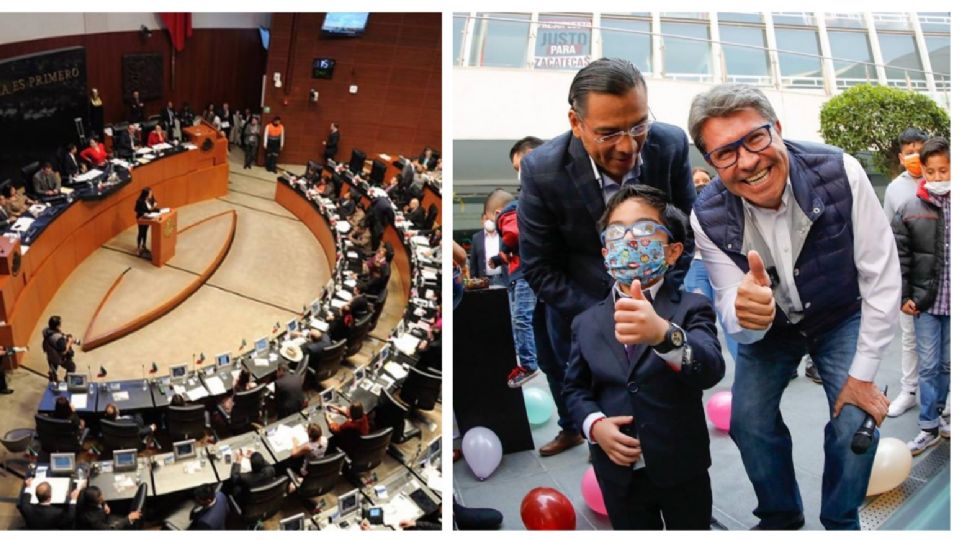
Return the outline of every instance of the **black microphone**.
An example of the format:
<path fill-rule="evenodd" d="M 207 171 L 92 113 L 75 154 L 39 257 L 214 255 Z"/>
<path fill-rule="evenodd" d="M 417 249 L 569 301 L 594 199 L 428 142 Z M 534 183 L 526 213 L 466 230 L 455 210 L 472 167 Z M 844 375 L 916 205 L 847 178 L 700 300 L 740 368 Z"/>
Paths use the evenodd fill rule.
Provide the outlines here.
<path fill-rule="evenodd" d="M 853 436 L 851 443 L 851 451 L 858 455 L 865 453 L 872 443 L 876 428 L 876 423 L 872 415 L 868 414 L 860 427 Z M 887 389 L 885 385 L 884 394 L 886 397 Z"/>

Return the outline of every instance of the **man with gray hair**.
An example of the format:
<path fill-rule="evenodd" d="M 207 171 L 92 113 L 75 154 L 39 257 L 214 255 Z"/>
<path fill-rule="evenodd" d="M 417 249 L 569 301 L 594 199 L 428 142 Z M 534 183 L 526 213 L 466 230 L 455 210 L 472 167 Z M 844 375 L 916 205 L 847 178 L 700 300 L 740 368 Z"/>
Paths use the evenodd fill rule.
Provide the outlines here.
<path fill-rule="evenodd" d="M 606 269 L 601 252 L 602 247 L 596 225 L 604 210 L 606 201 L 624 185 L 641 184 L 653 186 L 663 191 L 670 202 L 686 213 L 690 212 L 696 195 L 691 178 L 687 137 L 679 127 L 655 122 L 648 106 L 646 84 L 639 70 L 628 60 L 601 58 L 584 67 L 574 76 L 568 94 L 570 130 L 545 143 L 521 160 L 521 193 L 519 209 L 520 253 L 523 274 L 538 298 L 547 304 L 548 331 L 554 354 L 539 359 L 557 406 L 561 431 L 555 439 L 540 449 L 541 456 L 550 456 L 582 443 L 582 428 L 569 413 L 562 396 L 563 383 L 571 342 L 571 323 L 574 317 L 612 293 L 613 281 Z M 689 253 L 682 256 L 677 274 L 668 275 L 667 279 L 682 279 L 691 259 Z"/>
<path fill-rule="evenodd" d="M 762 92 L 749 85 L 723 84 L 695 97 L 689 115 L 689 131 L 698 149 L 719 174 L 698 197 L 690 223 L 717 295 L 716 304 L 725 333 L 740 343 L 736 362 L 730 434 L 737 445 L 758 499 L 759 529 L 796 529 L 804 525 L 804 513 L 792 460 L 792 440 L 779 409 L 782 394 L 803 355 L 809 353 L 822 376 L 830 417 L 825 432 L 820 521 L 826 529 L 859 529 L 858 508 L 866 492 L 879 437 L 865 419 L 881 424 L 890 403 L 874 384 L 882 353 L 894 334 L 900 298 L 900 270 L 892 231 L 864 170 L 856 159 L 828 145 L 784 140 L 776 113 Z M 851 441 L 862 426 L 871 434 Z"/>

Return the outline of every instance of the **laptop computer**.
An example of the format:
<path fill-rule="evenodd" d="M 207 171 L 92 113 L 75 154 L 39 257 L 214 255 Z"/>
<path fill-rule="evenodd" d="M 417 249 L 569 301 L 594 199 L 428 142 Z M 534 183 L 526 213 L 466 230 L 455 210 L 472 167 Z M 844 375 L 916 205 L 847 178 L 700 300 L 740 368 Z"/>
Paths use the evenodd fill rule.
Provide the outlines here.
<path fill-rule="evenodd" d="M 115 472 L 120 472 L 133 471 L 137 469 L 137 449 L 128 449 L 126 450 L 115 450 L 113 454 L 113 464 Z"/>
<path fill-rule="evenodd" d="M 73 474 L 76 468 L 76 455 L 72 453 L 50 453 L 50 463 L 49 474 L 53 476 L 69 476 Z"/>
<path fill-rule="evenodd" d="M 181 381 L 186 377 L 187 373 L 187 364 L 182 364 L 170 367 L 170 376 L 173 381 Z"/>
<path fill-rule="evenodd" d="M 67 388 L 70 393 L 85 393 L 88 391 L 89 387 L 87 376 L 88 375 L 71 373 L 67 375 Z"/>
<path fill-rule="evenodd" d="M 195 458 L 196 456 L 196 448 L 195 439 L 190 439 L 188 440 L 174 442 L 173 447 L 174 457 L 176 461 Z"/>
<path fill-rule="evenodd" d="M 225 352 L 217 355 L 216 360 L 216 365 L 218 369 L 223 369 L 231 367 L 231 358 L 229 352 Z"/>

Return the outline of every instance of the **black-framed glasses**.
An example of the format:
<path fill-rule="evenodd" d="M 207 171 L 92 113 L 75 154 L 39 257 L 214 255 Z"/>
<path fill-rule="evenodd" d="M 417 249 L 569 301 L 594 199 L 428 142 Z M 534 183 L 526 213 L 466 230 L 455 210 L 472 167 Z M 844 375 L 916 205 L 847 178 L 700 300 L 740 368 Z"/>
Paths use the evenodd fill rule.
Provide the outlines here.
<path fill-rule="evenodd" d="M 668 239 L 672 241 L 672 235 L 668 228 L 661 224 L 650 220 L 639 220 L 629 225 L 618 223 L 610 223 L 600 234 L 601 243 L 605 244 L 610 241 L 618 240 L 624 237 L 627 231 L 631 232 L 633 237 L 636 238 L 651 236 L 658 231 L 662 231 L 667 235 Z"/>
<path fill-rule="evenodd" d="M 752 153 L 758 153 L 769 147 L 772 142 L 772 124 L 768 123 L 754 129 L 739 139 L 733 142 L 709 152 L 703 154 L 704 159 L 716 169 L 723 169 L 731 167 L 737 163 L 739 155 L 739 148 L 742 146 Z"/>
<path fill-rule="evenodd" d="M 653 112 L 648 109 L 648 116 L 644 121 L 631 127 L 626 130 L 622 130 L 612 133 L 599 134 L 586 122 L 581 114 L 577 112 L 577 116 L 584 125 L 597 136 L 593 139 L 597 145 L 606 145 L 616 143 L 625 135 L 633 138 L 637 138 L 646 135 L 655 119 Z"/>

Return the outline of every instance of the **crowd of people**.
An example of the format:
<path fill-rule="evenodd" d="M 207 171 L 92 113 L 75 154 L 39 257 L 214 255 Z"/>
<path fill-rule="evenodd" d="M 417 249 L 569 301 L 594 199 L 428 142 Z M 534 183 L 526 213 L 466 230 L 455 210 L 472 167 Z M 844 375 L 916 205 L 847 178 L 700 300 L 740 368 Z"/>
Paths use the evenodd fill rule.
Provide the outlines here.
<path fill-rule="evenodd" d="M 949 435 L 949 143 L 910 128 L 899 138 L 904 173 L 890 184 L 882 206 L 862 166 L 855 158 L 825 144 L 783 139 L 780 120 L 763 91 L 750 85 L 720 84 L 693 98 L 686 131 L 712 171 L 692 168 L 686 133 L 681 128 L 652 120 L 645 79 L 630 61 L 603 58 L 577 72 L 568 93 L 570 130 L 548 141 L 526 136 L 511 149 L 510 158 L 522 184 L 517 205 L 505 190 L 493 191 L 484 203 L 482 229 L 473 237 L 468 273 L 508 288 L 518 364 L 506 383 L 515 388 L 544 372 L 558 410 L 560 433 L 538 451 L 546 458 L 587 442 L 610 522 L 617 529 L 708 529 L 711 523 L 710 450 L 701 393 L 719 383 L 726 371 L 717 328 L 718 322 L 735 366 L 730 430 L 757 498 L 755 529 L 800 529 L 805 521 L 792 458 L 792 438 L 780 412 L 782 394 L 805 357 L 807 374 L 822 384 L 831 417 L 826 425 L 820 521 L 826 529 L 857 529 L 879 436 L 874 432 L 865 453 L 851 452 L 851 439 L 869 416 L 877 425 L 919 403 L 921 433 L 907 445 L 915 455 Z M 903 378 L 900 395 L 891 403 L 874 383 L 883 353 L 894 337 L 898 311 L 904 331 Z M 455 248 L 462 266 L 467 255 Z"/>

